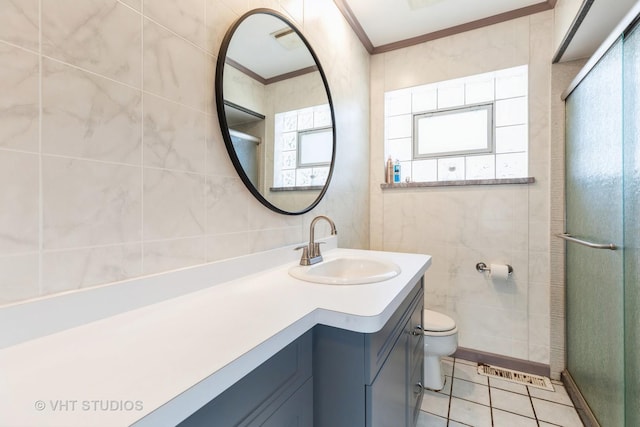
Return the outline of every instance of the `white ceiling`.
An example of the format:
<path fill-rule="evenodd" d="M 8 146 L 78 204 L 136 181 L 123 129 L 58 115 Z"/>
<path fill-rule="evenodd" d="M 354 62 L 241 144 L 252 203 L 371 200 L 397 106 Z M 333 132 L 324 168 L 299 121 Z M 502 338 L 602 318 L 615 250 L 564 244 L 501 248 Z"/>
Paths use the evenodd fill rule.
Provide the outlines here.
<path fill-rule="evenodd" d="M 304 44 L 295 32 L 288 34 L 287 39 L 294 42 L 288 47 L 284 46 L 277 42 L 273 34 L 289 28 L 287 24 L 277 17 L 267 14 L 253 14 L 245 19 L 236 29 L 230 42 L 226 58 L 231 59 L 257 74 L 264 79 L 268 79 L 315 65 L 315 61 Z"/>
<path fill-rule="evenodd" d="M 457 26 L 544 2 L 544 0 L 373 0 L 344 0 L 351 10 L 374 47 L 382 46 Z"/>

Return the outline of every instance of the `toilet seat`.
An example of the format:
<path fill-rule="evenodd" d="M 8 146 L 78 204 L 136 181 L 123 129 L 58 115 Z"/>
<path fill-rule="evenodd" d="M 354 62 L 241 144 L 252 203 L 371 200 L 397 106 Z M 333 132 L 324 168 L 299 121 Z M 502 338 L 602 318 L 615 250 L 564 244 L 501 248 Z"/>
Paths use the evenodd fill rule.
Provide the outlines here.
<path fill-rule="evenodd" d="M 434 332 L 438 333 L 447 332 L 453 331 L 456 327 L 455 321 L 451 318 L 441 313 L 425 309 L 423 313 L 423 330 L 426 332 Z"/>

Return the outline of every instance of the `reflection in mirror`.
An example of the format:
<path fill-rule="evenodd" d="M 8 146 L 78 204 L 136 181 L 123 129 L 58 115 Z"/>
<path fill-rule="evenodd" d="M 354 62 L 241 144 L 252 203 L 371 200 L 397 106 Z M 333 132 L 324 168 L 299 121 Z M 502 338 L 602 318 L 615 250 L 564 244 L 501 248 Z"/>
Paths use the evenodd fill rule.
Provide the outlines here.
<path fill-rule="evenodd" d="M 265 9 L 259 9 L 242 16 L 229 30 L 222 44 L 216 71 L 216 99 L 223 138 L 232 161 L 242 180 L 255 197 L 272 210 L 286 214 L 300 214 L 311 210 L 322 198 L 330 181 L 335 153 L 334 113 L 326 78 L 315 54 L 306 40 L 292 24 L 276 12 Z"/>

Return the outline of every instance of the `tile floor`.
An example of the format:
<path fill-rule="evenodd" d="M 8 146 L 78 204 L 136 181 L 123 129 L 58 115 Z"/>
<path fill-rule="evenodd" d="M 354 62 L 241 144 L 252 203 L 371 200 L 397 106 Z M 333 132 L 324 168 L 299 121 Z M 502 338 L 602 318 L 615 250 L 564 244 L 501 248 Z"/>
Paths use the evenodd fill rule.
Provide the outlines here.
<path fill-rule="evenodd" d="M 460 359 L 447 358 L 443 361 L 446 379 L 445 388 L 439 392 L 425 391 L 417 427 L 462 427 L 466 426 L 481 427 L 584 427 L 562 383 L 554 381 L 554 392 L 514 383 L 477 374 L 477 364 Z"/>

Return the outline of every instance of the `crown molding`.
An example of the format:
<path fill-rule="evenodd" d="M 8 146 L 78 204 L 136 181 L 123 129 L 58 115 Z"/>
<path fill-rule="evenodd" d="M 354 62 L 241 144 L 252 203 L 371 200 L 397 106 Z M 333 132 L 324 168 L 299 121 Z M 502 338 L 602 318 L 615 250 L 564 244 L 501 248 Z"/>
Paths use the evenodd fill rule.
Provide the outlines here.
<path fill-rule="evenodd" d="M 353 12 L 345 0 L 334 0 L 334 2 L 343 15 L 346 20 L 367 51 L 372 55 L 391 51 L 408 47 L 441 38 L 484 27 L 537 13 L 553 9 L 555 7 L 557 0 L 548 0 L 532 5 L 455 26 L 400 41 L 379 46 L 374 46 L 370 40 Z"/>

